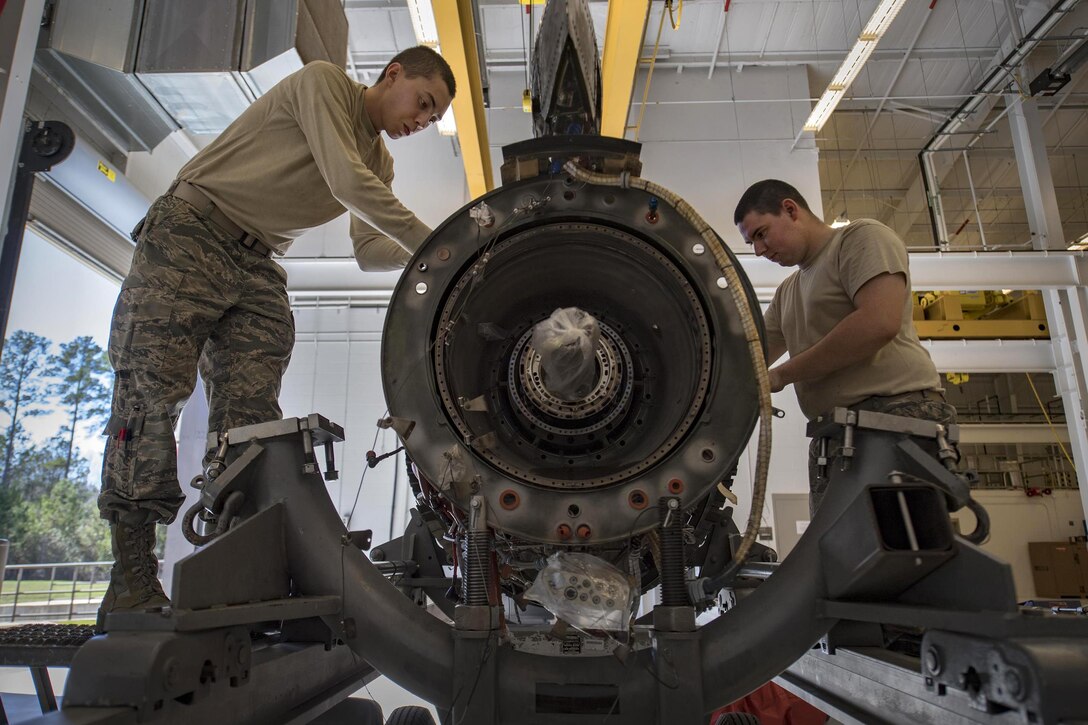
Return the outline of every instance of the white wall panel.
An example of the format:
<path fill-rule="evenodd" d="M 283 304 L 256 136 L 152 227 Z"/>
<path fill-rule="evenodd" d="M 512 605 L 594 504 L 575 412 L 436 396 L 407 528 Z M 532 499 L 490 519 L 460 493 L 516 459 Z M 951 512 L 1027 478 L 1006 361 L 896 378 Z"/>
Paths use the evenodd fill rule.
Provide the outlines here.
<path fill-rule="evenodd" d="M 387 540 L 394 501 L 394 484 L 401 488 L 398 510 L 404 517 L 403 488 L 407 485 L 402 456 L 391 457 L 372 469 L 366 468 L 365 457 L 369 449 L 381 454 L 398 446 L 392 431 L 378 429 L 375 422 L 386 413 L 380 373 L 380 332 L 385 316 L 385 308 L 316 307 L 296 308 L 296 343 L 290 366 L 284 378 L 280 401 L 285 416 L 304 416 L 314 411 L 345 427 L 346 441 L 335 446 L 340 479 L 326 484 L 331 498 L 345 519 L 355 509 L 348 526 L 353 529 L 373 529 L 376 544 Z M 402 522 L 394 524 L 394 537 Z"/>

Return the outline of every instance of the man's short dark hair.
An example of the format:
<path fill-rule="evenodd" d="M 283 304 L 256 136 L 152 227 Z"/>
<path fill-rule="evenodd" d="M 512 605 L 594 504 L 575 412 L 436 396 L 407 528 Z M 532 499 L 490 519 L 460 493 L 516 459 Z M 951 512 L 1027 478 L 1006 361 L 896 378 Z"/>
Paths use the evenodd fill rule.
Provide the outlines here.
<path fill-rule="evenodd" d="M 784 200 L 789 199 L 794 201 L 802 208 L 811 213 L 811 209 L 804 198 L 796 188 L 786 182 L 774 179 L 768 179 L 754 183 L 745 191 L 737 205 L 734 214 L 734 225 L 740 224 L 744 217 L 751 212 L 755 212 L 759 214 L 779 214 Z"/>
<path fill-rule="evenodd" d="M 402 51 L 393 57 L 383 70 L 377 80 L 379 83 L 385 78 L 386 72 L 392 63 L 400 63 L 407 77 L 439 77 L 446 85 L 452 99 L 456 94 L 456 83 L 452 69 L 449 65 L 436 51 L 429 47 L 420 45 Z"/>

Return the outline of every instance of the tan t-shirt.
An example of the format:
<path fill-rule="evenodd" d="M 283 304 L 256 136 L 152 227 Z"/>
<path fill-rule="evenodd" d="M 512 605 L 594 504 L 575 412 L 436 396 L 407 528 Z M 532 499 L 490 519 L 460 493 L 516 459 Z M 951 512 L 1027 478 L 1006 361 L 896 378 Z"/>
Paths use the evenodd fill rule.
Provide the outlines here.
<path fill-rule="evenodd" d="M 283 80 L 245 110 L 218 138 L 187 162 L 177 177 L 200 188 L 231 220 L 279 253 L 284 253 L 294 239 L 309 229 L 328 222 L 347 211 L 351 213 L 351 234 L 356 258 L 362 270 L 381 271 L 402 268 L 431 231 L 392 194 L 393 160 L 364 109 L 364 86 L 351 80 L 341 68 L 327 62 L 312 62 Z"/>
<path fill-rule="evenodd" d="M 861 219 L 839 229 L 815 258 L 792 274 L 779 286 L 764 318 L 769 342 L 782 342 L 793 357 L 813 346 L 854 310 L 853 297 L 865 283 L 882 273 L 902 273 L 910 290 L 908 257 L 903 243 L 891 229 L 875 220 Z M 823 378 L 796 383 L 794 387 L 803 413 L 810 419 L 837 406 L 848 406 L 874 395 L 892 395 L 921 390 L 940 389 L 940 378 L 927 351 L 921 346 L 912 321 L 912 305 L 909 293 L 903 305 L 901 326 L 897 336 L 869 358 L 834 372 Z"/>

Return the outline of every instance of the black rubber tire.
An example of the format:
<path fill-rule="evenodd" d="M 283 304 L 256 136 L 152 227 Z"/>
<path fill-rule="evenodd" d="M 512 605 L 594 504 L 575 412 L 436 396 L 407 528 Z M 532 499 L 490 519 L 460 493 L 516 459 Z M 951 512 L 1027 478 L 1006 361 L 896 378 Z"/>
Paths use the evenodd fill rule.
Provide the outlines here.
<path fill-rule="evenodd" d="M 758 717 L 752 714 L 748 713 L 731 712 L 721 714 L 714 725 L 760 725 L 760 721 Z"/>
<path fill-rule="evenodd" d="M 395 709 L 390 715 L 386 722 L 386 725 L 436 725 L 430 711 L 426 708 L 419 706 L 403 706 Z"/>
<path fill-rule="evenodd" d="M 311 722 L 311 725 L 340 725 L 345 722 L 354 725 L 383 725 L 384 718 L 381 706 L 373 700 L 358 698 L 347 698 Z"/>

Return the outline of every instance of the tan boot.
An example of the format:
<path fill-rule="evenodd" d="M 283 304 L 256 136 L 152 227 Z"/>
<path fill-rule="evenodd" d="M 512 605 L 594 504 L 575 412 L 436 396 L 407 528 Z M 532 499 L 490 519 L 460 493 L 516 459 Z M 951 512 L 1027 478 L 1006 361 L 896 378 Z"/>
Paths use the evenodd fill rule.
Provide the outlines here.
<path fill-rule="evenodd" d="M 115 562 L 111 570 L 110 581 L 98 613 L 97 631 L 104 631 L 105 618 L 108 613 L 119 611 L 154 611 L 170 605 L 170 600 L 165 594 L 157 577 L 158 563 L 154 550 L 156 542 L 155 530 L 156 518 L 154 513 L 138 510 L 119 514 L 116 522 L 110 523 L 112 547 Z"/>

